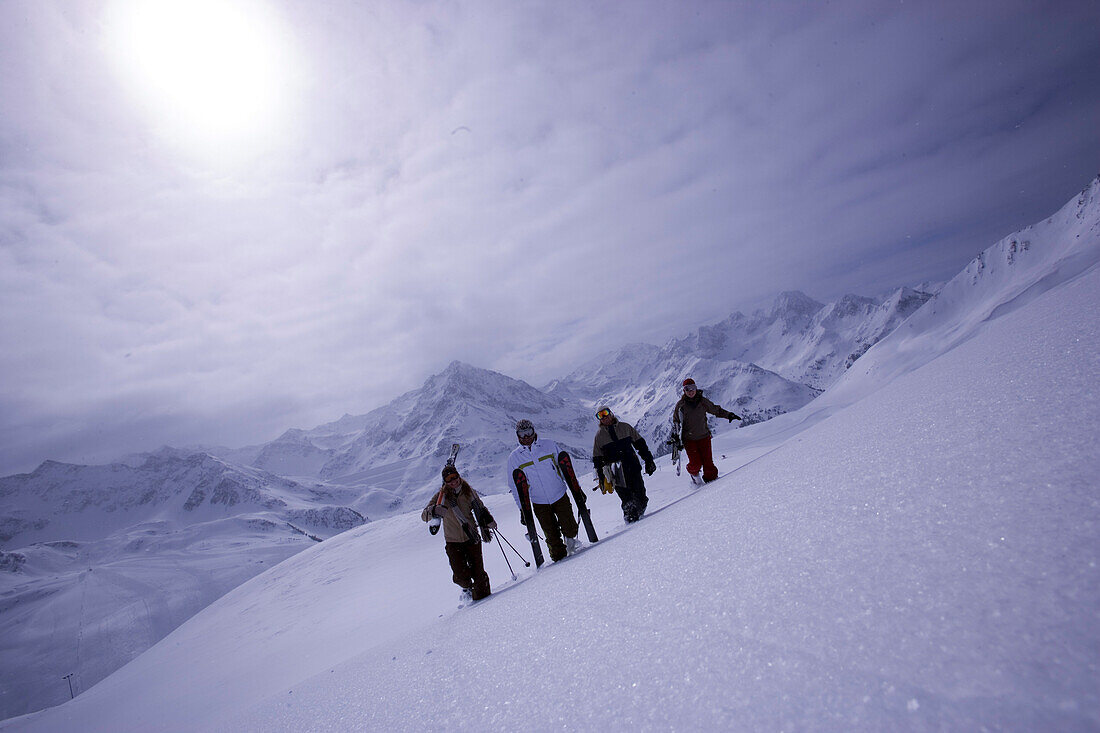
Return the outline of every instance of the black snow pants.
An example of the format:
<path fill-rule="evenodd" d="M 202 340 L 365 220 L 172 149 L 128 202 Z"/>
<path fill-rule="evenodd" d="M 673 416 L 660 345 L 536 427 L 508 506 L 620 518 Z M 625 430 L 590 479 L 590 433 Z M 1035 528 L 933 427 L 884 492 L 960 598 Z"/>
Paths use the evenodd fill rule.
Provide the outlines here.
<path fill-rule="evenodd" d="M 491 594 L 489 578 L 484 568 L 481 543 L 477 541 L 467 541 L 465 542 L 445 542 L 445 549 L 453 574 L 453 582 L 462 588 L 471 590 L 472 600 L 479 600 Z"/>
<path fill-rule="evenodd" d="M 619 494 L 625 521 L 629 523 L 636 521 L 643 515 L 648 504 L 648 499 L 641 470 L 636 461 L 632 462 L 623 461 L 622 466 L 626 486 L 616 488 Z"/>

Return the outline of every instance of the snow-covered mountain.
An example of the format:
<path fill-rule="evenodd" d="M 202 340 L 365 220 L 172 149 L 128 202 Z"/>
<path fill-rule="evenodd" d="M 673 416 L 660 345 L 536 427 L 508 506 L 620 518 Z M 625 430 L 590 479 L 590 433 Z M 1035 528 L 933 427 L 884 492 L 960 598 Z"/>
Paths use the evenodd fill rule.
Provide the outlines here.
<path fill-rule="evenodd" d="M 718 324 L 703 327 L 685 338 L 670 342 L 666 347 L 669 352 L 717 360 L 749 362 L 778 374 L 789 380 L 820 390 L 826 389 L 858 358 L 925 303 L 932 294 L 907 288 L 900 288 L 882 299 L 850 295 L 824 305 L 797 291 L 781 293 L 768 313 L 759 310 L 748 316 L 738 312 Z"/>
<path fill-rule="evenodd" d="M 780 294 L 769 313 L 733 314 L 726 320 L 660 347 L 638 342 L 600 356 L 540 389 L 506 375 L 455 361 L 420 387 L 365 415 L 351 416 L 309 430 L 291 429 L 271 443 L 238 450 L 207 448 L 227 461 L 239 461 L 280 475 L 325 480 L 329 485 L 355 487 L 363 492 L 362 507 L 377 517 L 423 500 L 435 488 L 437 473 L 452 443 L 463 444 L 460 464 L 484 494 L 505 491 L 504 460 L 514 446 L 513 425 L 522 416 L 534 421 L 541 436 L 555 439 L 580 458 L 589 457 L 596 426 L 593 407 L 609 403 L 621 418 L 633 423 L 658 455 L 666 453 L 670 414 L 685 376 L 692 375 L 711 399 L 744 417 L 746 426 L 805 406 L 864 352 L 932 296 L 905 287 L 878 299 L 850 295 L 825 306 L 798 292 Z M 713 423 L 715 434 L 738 426 Z"/>
<path fill-rule="evenodd" d="M 188 525 L 246 513 L 268 513 L 277 518 L 328 534 L 362 524 L 366 518 L 348 506 L 358 498 L 349 491 L 340 496 L 318 485 L 309 486 L 254 468 L 231 465 L 207 454 L 166 448 L 148 455 L 138 467 L 117 463 L 104 466 L 82 466 L 46 461 L 33 472 L 0 478 L 0 541 L 5 545 L 56 540 L 93 540 L 137 523 L 169 520 L 178 525 Z"/>
<path fill-rule="evenodd" d="M 126 663 L 203 607 L 248 578 L 317 542 L 368 521 L 355 507 L 359 493 L 316 485 L 305 485 L 253 468 L 233 466 L 204 453 L 165 449 L 146 456 L 140 465 L 76 466 L 47 461 L 32 473 L 0 478 L 0 640 L 0 714 L 10 716 L 61 702 L 68 694 L 67 686 L 57 685 L 60 675 L 72 673 L 84 689 Z"/>
<path fill-rule="evenodd" d="M 1089 186 L 1046 220 L 1009 235 L 981 253 L 876 348 L 859 360 L 829 391 L 830 399 L 839 401 L 861 393 L 871 384 L 887 382 L 898 374 L 915 369 L 943 351 L 967 339 L 984 323 L 1023 306 L 1046 291 L 1080 276 L 1095 265 L 1100 249 L 1100 179 L 1099 175 Z"/>
<path fill-rule="evenodd" d="M 554 439 L 579 456 L 588 455 L 589 427 L 594 421 L 580 404 L 543 392 L 522 381 L 456 361 L 439 374 L 430 377 L 421 388 L 402 395 L 386 405 L 362 416 L 346 416 L 338 421 L 309 430 L 293 430 L 261 447 L 252 465 L 294 476 L 314 476 L 333 486 L 355 486 L 364 492 L 364 504 L 378 514 L 424 500 L 438 485 L 438 473 L 453 443 L 462 444 L 459 465 L 482 493 L 498 493 L 507 489 L 502 478 L 504 459 L 514 447 L 514 422 L 525 417 L 535 422 L 541 436 Z"/>
<path fill-rule="evenodd" d="M 514 446 L 514 423 L 521 418 L 531 419 L 542 437 L 554 439 L 580 459 L 589 457 L 597 423 L 593 407 L 600 402 L 610 403 L 623 419 L 633 422 L 659 454 L 668 435 L 668 418 L 684 374 L 690 371 L 713 394 L 753 422 L 803 406 L 819 392 L 750 364 L 702 359 L 639 343 L 586 364 L 567 377 L 541 390 L 508 376 L 455 361 L 420 387 L 363 416 L 352 416 L 309 430 L 290 430 L 277 440 L 253 450 L 252 465 L 292 476 L 309 476 L 336 485 L 360 487 L 366 493 L 365 506 L 379 515 L 425 499 L 437 486 L 438 472 L 453 442 L 463 445 L 459 464 L 484 494 L 508 490 L 503 463 Z M 217 452 L 228 459 L 231 452 Z"/>
<path fill-rule="evenodd" d="M 748 317 L 738 311 L 719 323 L 703 326 L 683 338 L 671 340 L 662 348 L 647 344 L 633 344 L 595 358 L 563 378 L 547 384 L 544 391 L 568 399 L 578 399 L 589 407 L 606 403 L 638 428 L 657 454 L 665 453 L 672 409 L 678 399 L 683 378 L 691 376 L 710 399 L 745 419 L 732 427 L 746 426 L 801 408 L 817 396 L 862 355 L 929 299 L 931 294 L 903 287 L 879 299 L 850 295 L 825 305 L 798 291 L 781 293 L 767 313 L 758 310 Z M 732 428 L 712 418 L 711 431 L 716 434 Z"/>
<path fill-rule="evenodd" d="M 818 395 L 820 391 L 787 379 L 756 365 L 734 360 L 722 360 L 699 355 L 688 349 L 661 348 L 641 343 L 629 345 L 589 361 L 563 379 L 554 381 L 545 388 L 548 393 L 578 400 L 587 407 L 586 414 L 590 416 L 598 405 L 608 404 L 621 419 L 633 423 L 657 456 L 666 453 L 672 409 L 680 396 L 682 380 L 691 375 L 710 399 L 743 417 L 745 426 L 801 407 Z M 712 431 L 716 434 L 733 427 L 712 420 Z"/>
<path fill-rule="evenodd" d="M 783 294 L 767 314 L 737 315 L 663 347 L 635 345 L 589 363 L 543 390 L 496 373 L 456 362 L 417 389 L 366 415 L 352 416 L 309 430 L 292 430 L 270 444 L 216 453 L 223 458 L 160 456 L 173 469 L 166 475 L 142 468 L 154 455 L 129 465 L 78 468 L 48 463 L 32 474 L 2 480 L 0 497 L 20 495 L 0 521 L 8 540 L 0 563 L 0 649 L 16 668 L 31 671 L 5 687 L 10 699 L 35 700 L 32 682 L 56 691 L 57 663 L 83 670 L 84 687 L 170 630 L 185 614 L 265 567 L 262 563 L 290 555 L 326 533 L 308 527 L 336 528 L 343 509 L 382 514 L 419 509 L 418 503 L 437 481 L 439 466 L 452 441 L 464 444 L 459 464 L 483 493 L 505 490 L 499 469 L 512 445 L 512 427 L 519 416 L 534 419 L 541 434 L 567 445 L 577 456 L 586 456 L 594 426 L 591 407 L 603 401 L 641 428 L 657 451 L 683 375 L 691 374 L 715 401 L 752 419 L 787 413 L 748 430 L 716 430 L 720 446 L 732 455 L 758 456 L 971 338 L 986 324 L 1088 271 L 1097 261 L 1098 181 L 1051 219 L 1011 236 L 983 253 L 931 301 L 924 290 L 900 290 L 880 300 L 849 296 L 826 306 L 798 293 Z M 31 620 L 46 616 L 69 619 L 57 638 L 80 638 L 74 654 L 37 654 L 49 629 Z M 815 401 L 817 390 L 839 374 L 839 380 Z M 154 599 L 152 611 L 134 610 Z M 50 540 L 56 530 L 74 534 Z M 180 517 L 204 517 L 196 524 Z"/>
<path fill-rule="evenodd" d="M 576 558 L 511 578 L 500 553 L 485 554 L 495 595 L 459 612 L 439 538 L 428 536 L 414 511 L 398 514 L 317 545 L 234 590 L 101 684 L 57 708 L 0 724 L 3 731 L 362 729 L 580 729 L 1093 730 L 1100 726 L 1100 582 L 1100 511 L 1095 490 L 1100 474 L 1094 443 L 1100 418 L 1100 179 L 1057 215 L 990 248 L 899 328 L 877 344 L 825 394 L 799 411 L 716 438 L 722 479 L 695 492 L 666 468 L 650 478 L 651 510 L 644 521 L 626 528 L 611 496 L 589 502 L 603 539 Z M 508 537 L 522 536 L 505 495 L 487 499 Z"/>
<path fill-rule="evenodd" d="M 271 443 L 241 449 L 205 448 L 225 460 L 240 462 L 285 476 L 322 480 L 332 486 L 355 487 L 364 494 L 360 505 L 377 517 L 422 501 L 437 486 L 437 473 L 453 442 L 462 444 L 460 465 L 483 493 L 505 492 L 504 460 L 514 447 L 513 426 L 519 418 L 532 419 L 542 437 L 554 438 L 581 459 L 589 456 L 596 427 L 593 407 L 609 403 L 621 418 L 633 423 L 658 455 L 666 453 L 670 414 L 685 376 L 692 375 L 711 399 L 744 417 L 744 426 L 801 408 L 875 343 L 931 296 L 904 287 L 880 299 L 849 296 L 825 306 L 798 292 L 780 294 L 769 313 L 733 314 L 727 320 L 660 347 L 639 342 L 600 356 L 540 389 L 506 375 L 455 361 L 421 386 L 364 415 L 350 415 L 312 429 L 291 429 Z M 714 433 L 737 427 L 714 423 Z"/>

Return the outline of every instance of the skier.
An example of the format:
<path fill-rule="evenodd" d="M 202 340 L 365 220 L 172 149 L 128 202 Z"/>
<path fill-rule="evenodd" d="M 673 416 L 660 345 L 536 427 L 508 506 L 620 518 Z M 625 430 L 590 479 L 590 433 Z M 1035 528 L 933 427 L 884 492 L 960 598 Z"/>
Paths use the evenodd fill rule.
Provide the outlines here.
<path fill-rule="evenodd" d="M 605 465 L 620 463 L 626 484 L 615 488 L 619 491 L 624 518 L 627 523 L 635 522 L 643 516 L 648 503 L 639 456 L 643 459 L 646 475 L 651 475 L 657 470 L 653 457 L 645 441 L 632 425 L 618 420 L 609 407 L 603 405 L 596 413 L 600 426 L 595 437 L 593 451 L 593 462 L 598 476 Z"/>
<path fill-rule="evenodd" d="M 672 429 L 674 434 L 680 434 L 683 446 L 688 458 L 687 471 L 693 483 L 698 484 L 713 481 L 718 477 L 718 470 L 713 462 L 711 444 L 711 435 L 707 421 L 707 412 L 730 422 L 742 419 L 710 401 L 696 385 L 693 379 L 689 377 L 682 382 L 683 393 L 674 409 L 672 417 Z M 702 467 L 702 480 L 698 475 Z"/>
<path fill-rule="evenodd" d="M 521 419 L 516 423 L 516 434 L 519 444 L 507 458 L 507 475 L 511 477 L 516 469 L 522 470 L 528 481 L 533 513 L 545 535 L 551 560 L 557 561 L 576 551 L 580 545 L 577 537 L 579 528 L 567 492 L 567 486 L 561 474 L 557 458 L 563 449 L 553 440 L 539 440 L 531 420 Z M 521 512 L 520 522 L 524 525 L 522 505 L 517 487 L 512 483 L 511 491 Z M 534 527 L 527 527 L 527 532 L 534 532 Z"/>
<path fill-rule="evenodd" d="M 496 529 L 496 523 L 478 495 L 462 477 L 453 465 L 446 465 L 442 471 L 443 485 L 438 493 L 434 495 L 422 513 L 422 520 L 428 522 L 434 517 L 442 518 L 445 542 L 445 549 L 453 574 L 453 582 L 462 588 L 463 599 L 477 601 L 491 594 L 489 577 L 485 571 L 481 543 L 492 541 L 490 530 Z"/>

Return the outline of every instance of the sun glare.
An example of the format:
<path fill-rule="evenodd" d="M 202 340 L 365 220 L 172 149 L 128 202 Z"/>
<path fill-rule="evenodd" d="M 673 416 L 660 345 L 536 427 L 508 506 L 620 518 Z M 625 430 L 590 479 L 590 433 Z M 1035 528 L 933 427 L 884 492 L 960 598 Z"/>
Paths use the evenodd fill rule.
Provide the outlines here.
<path fill-rule="evenodd" d="M 196 143 L 223 146 L 243 141 L 257 142 L 277 127 L 287 79 L 286 48 L 267 9 L 253 0 L 118 0 L 110 6 L 106 24 L 110 48 L 123 73 L 139 99 L 174 136 Z"/>

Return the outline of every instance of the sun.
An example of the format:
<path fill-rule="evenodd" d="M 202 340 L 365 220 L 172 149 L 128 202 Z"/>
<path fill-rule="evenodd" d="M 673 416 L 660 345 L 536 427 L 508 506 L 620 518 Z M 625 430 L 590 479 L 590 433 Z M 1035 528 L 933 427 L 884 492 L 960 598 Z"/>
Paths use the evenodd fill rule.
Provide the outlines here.
<path fill-rule="evenodd" d="M 267 8 L 255 0 L 117 0 L 109 6 L 105 23 L 107 44 L 122 75 L 137 100 L 155 116 L 158 123 L 174 135 L 198 143 L 228 143 L 265 136 L 277 124 L 289 76 L 287 44 Z"/>

